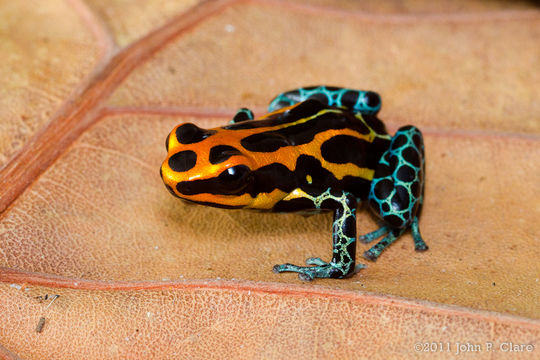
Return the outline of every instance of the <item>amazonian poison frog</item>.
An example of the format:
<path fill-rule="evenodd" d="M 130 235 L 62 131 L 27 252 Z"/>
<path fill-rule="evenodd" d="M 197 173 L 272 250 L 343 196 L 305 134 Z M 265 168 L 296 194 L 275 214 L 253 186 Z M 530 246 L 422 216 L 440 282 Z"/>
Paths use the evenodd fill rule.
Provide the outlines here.
<path fill-rule="evenodd" d="M 382 219 L 382 227 L 358 238 L 366 244 L 385 235 L 383 239 L 363 254 L 368 260 L 376 260 L 383 250 L 410 228 L 417 252 L 428 249 L 419 232 L 418 217 L 423 200 L 424 170 L 424 148 L 422 133 L 415 126 L 404 126 L 392 137 L 388 135 L 383 124 L 376 116 L 381 106 L 380 96 L 375 92 L 323 86 L 296 89 L 280 94 L 270 104 L 268 113 L 257 120 L 249 109 L 240 109 L 228 125 L 211 129 L 203 129 L 192 123 L 181 124 L 174 128 L 165 141 L 168 155 L 161 167 L 161 176 L 168 190 L 174 195 L 190 202 L 216 207 L 234 209 L 244 208 L 280 212 L 307 212 L 334 211 L 332 260 L 327 262 L 319 258 L 311 258 L 306 261 L 308 266 L 284 264 L 274 266 L 274 272 L 297 272 L 302 280 L 312 280 L 316 278 L 342 278 L 352 274 L 365 265 L 355 265 L 356 241 L 356 208 L 360 201 L 367 200 L 371 210 Z"/>

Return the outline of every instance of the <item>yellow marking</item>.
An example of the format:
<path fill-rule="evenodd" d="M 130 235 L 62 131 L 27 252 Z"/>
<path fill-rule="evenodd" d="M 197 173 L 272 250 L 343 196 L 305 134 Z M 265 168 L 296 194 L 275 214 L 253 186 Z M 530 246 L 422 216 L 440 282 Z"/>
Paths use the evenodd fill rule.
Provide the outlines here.
<path fill-rule="evenodd" d="M 287 193 L 283 191 L 278 189 L 274 189 L 271 193 L 259 193 L 253 201 L 252 204 L 248 205 L 248 208 L 255 209 L 271 209 L 274 205 L 285 197 Z"/>
<path fill-rule="evenodd" d="M 286 201 L 293 199 L 302 198 L 307 198 L 311 199 L 312 197 L 299 188 L 298 188 L 296 189 L 295 189 L 286 196 L 283 200 Z"/>
<path fill-rule="evenodd" d="M 312 178 L 309 174 L 308 176 L 307 174 L 306 179 L 308 183 L 308 184 L 312 184 Z"/>
<path fill-rule="evenodd" d="M 375 132 L 371 128 L 366 122 L 363 117 L 361 113 L 356 113 L 355 116 L 358 119 L 374 134 L 374 137 L 377 137 L 389 140 L 393 137 L 392 136 L 388 134 L 379 134 Z"/>

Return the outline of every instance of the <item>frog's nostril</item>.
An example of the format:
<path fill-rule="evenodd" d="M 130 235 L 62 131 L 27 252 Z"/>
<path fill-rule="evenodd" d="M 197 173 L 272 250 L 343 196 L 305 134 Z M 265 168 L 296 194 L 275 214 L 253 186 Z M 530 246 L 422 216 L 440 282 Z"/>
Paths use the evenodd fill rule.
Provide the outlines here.
<path fill-rule="evenodd" d="M 179 143 L 184 144 L 191 144 L 199 142 L 208 137 L 212 135 L 217 132 L 214 130 L 207 130 L 200 128 L 194 124 L 190 123 L 185 123 L 187 124 L 182 125 L 176 129 L 176 136 Z"/>

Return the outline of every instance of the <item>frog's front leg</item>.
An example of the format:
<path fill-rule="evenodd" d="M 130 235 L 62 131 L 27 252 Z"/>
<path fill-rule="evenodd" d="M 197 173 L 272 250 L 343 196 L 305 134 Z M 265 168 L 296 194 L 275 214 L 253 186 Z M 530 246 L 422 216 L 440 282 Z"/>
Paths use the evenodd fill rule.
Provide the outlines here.
<path fill-rule="evenodd" d="M 324 86 L 314 86 L 312 87 L 299 88 L 282 93 L 272 100 L 268 108 L 270 112 L 277 110 L 284 107 L 293 105 L 306 100 L 311 99 L 317 100 L 326 105 L 346 108 L 355 113 L 376 115 L 381 107 L 381 99 L 379 95 L 372 91 L 367 91 L 336 87 Z"/>
<path fill-rule="evenodd" d="M 310 281 L 316 278 L 343 278 L 354 273 L 355 269 L 356 241 L 356 214 L 357 200 L 353 195 L 344 191 L 340 191 L 329 189 L 322 193 L 318 194 L 315 192 L 298 188 L 277 204 L 275 209 L 276 211 L 293 209 L 297 210 L 306 209 L 325 209 L 334 211 L 333 234 L 333 256 L 331 262 L 326 262 L 318 258 L 309 258 L 306 263 L 313 266 L 299 266 L 291 264 L 287 264 L 275 265 L 273 269 L 275 273 L 286 272 L 298 272 L 300 280 Z"/>
<path fill-rule="evenodd" d="M 372 181 L 370 193 L 368 198 L 371 209 L 383 219 L 384 225 L 379 229 L 371 233 L 359 237 L 362 242 L 368 243 L 381 236 L 386 235 L 380 242 L 364 253 L 364 257 L 371 260 L 376 260 L 384 249 L 400 237 L 407 229 L 411 228 L 416 251 L 424 251 L 428 249 L 421 236 L 418 224 L 418 216 L 422 205 L 425 167 L 423 138 L 421 133 L 416 127 L 408 126 L 399 129 L 392 139 L 390 147 L 383 155 L 380 160 Z"/>

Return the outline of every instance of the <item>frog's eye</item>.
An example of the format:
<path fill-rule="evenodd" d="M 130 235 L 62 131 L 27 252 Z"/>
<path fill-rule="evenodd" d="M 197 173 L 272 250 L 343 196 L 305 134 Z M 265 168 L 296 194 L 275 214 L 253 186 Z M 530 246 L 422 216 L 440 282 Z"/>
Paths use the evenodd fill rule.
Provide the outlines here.
<path fill-rule="evenodd" d="M 227 169 L 222 172 L 217 178 L 221 186 L 223 193 L 228 194 L 233 194 L 237 193 L 241 191 L 249 184 L 250 180 L 251 171 L 247 166 L 243 165 L 238 165 Z"/>

